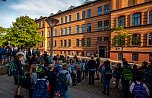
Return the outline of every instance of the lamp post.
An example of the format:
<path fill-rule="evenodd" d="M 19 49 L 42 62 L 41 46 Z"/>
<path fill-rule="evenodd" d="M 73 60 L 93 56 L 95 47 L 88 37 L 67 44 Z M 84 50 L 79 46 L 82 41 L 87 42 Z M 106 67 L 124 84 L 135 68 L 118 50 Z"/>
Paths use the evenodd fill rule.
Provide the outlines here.
<path fill-rule="evenodd" d="M 46 19 L 46 21 L 50 27 L 51 32 L 50 39 L 50 51 L 51 63 L 52 61 L 53 57 L 52 59 L 53 49 L 53 31 L 54 27 L 59 21 L 56 19 L 49 17 Z"/>

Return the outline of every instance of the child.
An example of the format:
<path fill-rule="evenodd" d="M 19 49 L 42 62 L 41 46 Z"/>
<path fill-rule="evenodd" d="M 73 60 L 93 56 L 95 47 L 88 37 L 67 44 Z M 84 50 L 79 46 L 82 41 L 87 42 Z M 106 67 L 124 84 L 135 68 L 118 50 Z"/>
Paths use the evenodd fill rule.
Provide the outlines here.
<path fill-rule="evenodd" d="M 130 91 L 133 97 L 134 98 L 148 98 L 148 97 L 150 93 L 148 88 L 145 83 L 141 82 L 141 78 L 142 79 L 140 75 L 138 74 L 136 77 L 136 81 L 132 83 L 130 87 Z"/>

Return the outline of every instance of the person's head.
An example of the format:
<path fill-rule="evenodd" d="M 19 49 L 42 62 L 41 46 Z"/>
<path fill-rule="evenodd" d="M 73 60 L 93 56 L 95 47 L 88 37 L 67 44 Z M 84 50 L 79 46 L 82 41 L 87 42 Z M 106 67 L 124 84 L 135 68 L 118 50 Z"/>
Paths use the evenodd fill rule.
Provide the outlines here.
<path fill-rule="evenodd" d="M 123 63 L 123 66 L 127 66 L 128 64 L 127 60 L 126 62 L 125 60 Z"/>
<path fill-rule="evenodd" d="M 48 70 L 51 71 L 55 70 L 54 69 L 54 64 L 49 64 L 48 66 Z"/>
<path fill-rule="evenodd" d="M 137 69 L 137 65 L 135 63 L 133 66 L 133 69 Z"/>
<path fill-rule="evenodd" d="M 39 73 L 39 77 L 40 79 L 44 78 L 45 74 L 45 71 L 43 70 Z"/>
<path fill-rule="evenodd" d="M 123 57 L 122 62 L 126 62 L 127 61 L 125 57 L 124 59 Z"/>
<path fill-rule="evenodd" d="M 41 64 L 45 64 L 45 60 L 43 60 L 42 59 Z"/>
<path fill-rule="evenodd" d="M 95 59 L 93 58 L 95 57 L 91 56 L 91 60 Z"/>
<path fill-rule="evenodd" d="M 22 61 L 24 60 L 24 56 L 22 54 L 18 54 L 17 56 L 17 60 Z"/>
<path fill-rule="evenodd" d="M 117 66 L 117 68 L 121 68 L 121 63 L 118 63 Z"/>
<path fill-rule="evenodd" d="M 66 70 L 67 68 L 67 64 L 63 64 L 62 66 L 63 70 Z"/>
<path fill-rule="evenodd" d="M 110 67 L 110 62 L 111 61 L 107 60 L 105 62 L 105 67 L 108 68 Z"/>
<path fill-rule="evenodd" d="M 141 75 L 139 74 L 141 73 L 137 74 L 135 78 L 137 82 L 138 81 L 141 81 L 142 79 Z"/>
<path fill-rule="evenodd" d="M 141 64 L 145 67 L 147 67 L 148 63 L 149 62 L 143 61 L 143 64 Z"/>
<path fill-rule="evenodd" d="M 37 68 L 38 67 L 34 64 L 31 65 L 32 69 L 32 73 L 35 73 Z"/>

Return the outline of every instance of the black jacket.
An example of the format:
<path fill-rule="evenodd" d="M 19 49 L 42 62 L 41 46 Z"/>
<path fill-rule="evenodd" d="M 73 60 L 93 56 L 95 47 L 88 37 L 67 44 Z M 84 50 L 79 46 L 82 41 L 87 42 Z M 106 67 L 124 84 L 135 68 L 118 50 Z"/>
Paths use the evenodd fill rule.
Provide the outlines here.
<path fill-rule="evenodd" d="M 96 67 L 97 65 L 95 60 L 89 60 L 87 64 L 89 70 L 90 69 L 96 69 Z"/>

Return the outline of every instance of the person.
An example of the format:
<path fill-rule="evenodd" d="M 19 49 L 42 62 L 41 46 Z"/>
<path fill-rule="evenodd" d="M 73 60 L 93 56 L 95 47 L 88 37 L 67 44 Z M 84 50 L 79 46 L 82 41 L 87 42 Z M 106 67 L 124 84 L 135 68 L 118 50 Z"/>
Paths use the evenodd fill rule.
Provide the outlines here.
<path fill-rule="evenodd" d="M 40 53 L 41 54 L 39 49 L 37 47 L 36 53 L 38 57 L 40 57 Z"/>
<path fill-rule="evenodd" d="M 31 78 L 31 88 L 29 90 L 29 98 L 32 98 L 33 93 L 33 89 L 32 89 L 35 84 L 36 84 L 37 80 L 38 76 L 37 78 L 37 73 L 36 72 L 37 66 L 34 64 L 32 64 L 31 67 L 31 72 L 30 70 Z"/>
<path fill-rule="evenodd" d="M 71 65 L 70 66 L 71 72 L 72 82 L 73 80 L 72 84 L 75 88 L 76 84 L 76 79 L 78 68 L 78 66 L 74 60 L 73 60 Z"/>
<path fill-rule="evenodd" d="M 136 77 L 139 71 L 136 64 L 134 64 L 133 67 L 132 71 L 133 75 L 133 77 L 132 81 L 136 81 Z"/>
<path fill-rule="evenodd" d="M 144 83 L 141 81 L 142 79 L 141 75 L 139 74 L 137 75 L 136 76 L 136 80 L 133 82 L 132 83 L 130 87 L 130 91 L 132 95 L 132 98 L 148 98 L 150 93 L 148 88 L 145 83 Z"/>
<path fill-rule="evenodd" d="M 48 82 L 45 77 L 45 73 L 46 74 L 44 70 L 42 70 L 39 74 L 39 76 L 36 83 L 34 84 L 33 89 L 33 94 L 32 98 L 48 98 L 49 95 L 48 90 Z"/>
<path fill-rule="evenodd" d="M 123 63 L 123 67 L 121 69 L 121 78 L 122 86 L 123 94 L 123 98 L 128 98 L 129 96 L 129 83 L 132 79 L 132 70 L 130 66 L 127 61 L 124 61 Z"/>
<path fill-rule="evenodd" d="M 24 56 L 22 54 L 18 54 L 15 61 L 13 61 L 14 65 L 16 66 L 16 70 L 14 74 L 14 79 L 16 87 L 17 85 L 14 98 L 23 98 L 23 96 L 21 96 L 21 83 L 24 75 L 23 66 L 21 62 L 24 60 Z"/>
<path fill-rule="evenodd" d="M 56 74 L 54 69 L 54 65 L 53 64 L 49 64 L 48 66 L 48 70 L 47 75 L 50 87 L 49 96 L 51 98 L 53 98 L 55 90 L 56 80 L 57 76 L 56 78 Z"/>
<path fill-rule="evenodd" d="M 98 54 L 97 53 L 96 65 L 97 63 L 96 70 L 96 79 L 94 80 L 99 80 L 100 79 L 99 76 L 99 71 L 98 71 L 100 64 L 100 58 Z"/>
<path fill-rule="evenodd" d="M 113 77 L 116 78 L 116 83 L 115 88 L 119 88 L 118 87 L 121 77 L 121 63 L 118 63 L 117 66 L 113 72 Z"/>
<path fill-rule="evenodd" d="M 62 65 L 63 70 L 59 72 L 59 74 L 57 76 L 57 85 L 59 86 L 58 91 L 60 95 L 58 95 L 64 98 L 69 98 L 69 92 L 70 94 L 69 90 L 70 92 L 70 86 L 72 86 L 72 81 L 71 76 L 67 69 L 68 65 L 67 67 L 67 64 L 63 64 L 65 65 Z"/>
<path fill-rule="evenodd" d="M 84 58 L 81 63 L 82 65 L 82 79 L 84 82 L 85 78 L 85 69 L 86 71 L 85 67 L 86 69 L 85 65 L 86 66 Z"/>
<path fill-rule="evenodd" d="M 94 76 L 96 69 L 96 61 L 95 61 L 93 56 L 92 55 L 91 60 L 89 60 L 87 64 L 89 72 L 89 83 L 87 84 L 91 85 L 94 85 Z"/>
<path fill-rule="evenodd" d="M 103 77 L 104 89 L 103 94 L 109 96 L 110 94 L 110 81 L 112 77 L 112 69 L 110 65 L 110 61 L 108 59 L 106 62 L 105 60 L 105 65 L 102 69 Z"/>
<path fill-rule="evenodd" d="M 79 59 L 77 63 L 78 67 L 77 76 L 77 81 L 79 85 L 81 82 L 81 78 L 83 67 L 80 60 Z"/>

